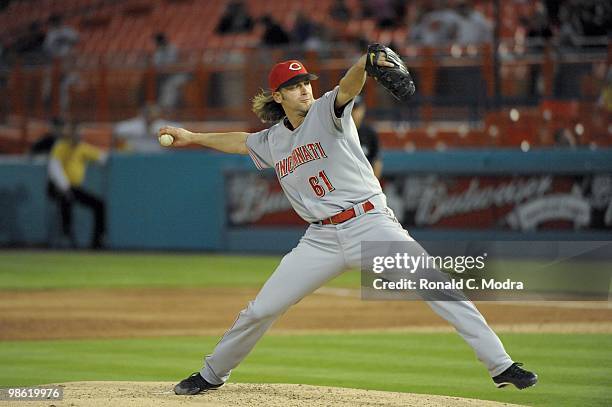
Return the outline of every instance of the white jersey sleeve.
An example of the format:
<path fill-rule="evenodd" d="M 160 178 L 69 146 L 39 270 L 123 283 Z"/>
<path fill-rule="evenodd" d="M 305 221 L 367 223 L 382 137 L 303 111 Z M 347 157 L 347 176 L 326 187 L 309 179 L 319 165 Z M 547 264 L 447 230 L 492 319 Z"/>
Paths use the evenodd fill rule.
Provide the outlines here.
<path fill-rule="evenodd" d="M 247 136 L 246 144 L 249 154 L 255 165 L 260 170 L 274 166 L 269 143 L 269 128 L 256 133 L 252 133 Z"/>
<path fill-rule="evenodd" d="M 319 107 L 322 111 L 319 113 L 319 117 L 323 117 L 329 123 L 331 128 L 335 129 L 336 137 L 341 138 L 345 137 L 345 131 L 348 126 L 350 126 L 351 114 L 354 103 L 354 98 L 344 106 L 341 117 L 336 116 L 335 101 L 339 90 L 339 86 L 337 86 L 332 90 L 327 92 L 321 97 Z"/>

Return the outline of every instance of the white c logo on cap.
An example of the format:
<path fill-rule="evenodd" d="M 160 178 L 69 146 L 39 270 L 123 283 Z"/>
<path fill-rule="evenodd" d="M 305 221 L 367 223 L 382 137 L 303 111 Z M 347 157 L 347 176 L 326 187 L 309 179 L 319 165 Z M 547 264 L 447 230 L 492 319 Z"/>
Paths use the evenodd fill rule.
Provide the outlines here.
<path fill-rule="evenodd" d="M 294 62 L 289 65 L 289 69 L 294 71 L 298 71 L 302 69 L 301 65 L 295 62 Z"/>

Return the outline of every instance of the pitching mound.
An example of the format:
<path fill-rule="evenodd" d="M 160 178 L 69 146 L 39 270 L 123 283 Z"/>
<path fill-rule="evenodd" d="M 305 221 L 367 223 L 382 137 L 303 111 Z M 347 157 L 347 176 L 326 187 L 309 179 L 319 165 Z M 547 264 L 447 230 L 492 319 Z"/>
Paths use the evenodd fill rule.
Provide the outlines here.
<path fill-rule="evenodd" d="M 231 383 L 218 390 L 194 396 L 177 396 L 171 391 L 174 383 L 166 382 L 72 382 L 60 385 L 64 388 L 64 400 L 28 403 L 28 406 L 78 406 L 97 407 L 120 406 L 138 407 L 161 406 L 201 406 L 240 407 L 267 406 L 271 407 L 282 406 L 337 406 L 341 407 L 368 406 L 386 407 L 391 406 L 416 406 L 420 407 L 435 406 L 511 406 L 513 405 L 489 401 L 443 396 L 338 388 L 288 384 L 249 384 Z"/>

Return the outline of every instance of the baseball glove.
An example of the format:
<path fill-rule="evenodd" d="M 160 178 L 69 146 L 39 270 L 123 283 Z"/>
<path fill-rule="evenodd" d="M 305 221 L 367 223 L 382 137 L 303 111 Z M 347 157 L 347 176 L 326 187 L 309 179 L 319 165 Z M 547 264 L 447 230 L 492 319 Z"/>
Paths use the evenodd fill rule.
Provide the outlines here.
<path fill-rule="evenodd" d="M 392 49 L 377 43 L 368 46 L 366 65 L 365 69 L 368 75 L 373 77 L 393 95 L 397 99 L 401 101 L 407 101 L 415 92 L 415 86 L 410 74 L 406 66 L 399 56 Z M 393 63 L 396 67 L 379 66 L 377 62 L 381 54 L 385 55 L 387 61 Z"/>

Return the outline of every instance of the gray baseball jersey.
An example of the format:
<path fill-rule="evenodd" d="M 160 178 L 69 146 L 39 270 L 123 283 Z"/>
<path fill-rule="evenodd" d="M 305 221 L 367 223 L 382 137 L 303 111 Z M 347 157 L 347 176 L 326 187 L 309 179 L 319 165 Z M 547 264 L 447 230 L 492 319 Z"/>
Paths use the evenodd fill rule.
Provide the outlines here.
<path fill-rule="evenodd" d="M 313 102 L 302 124 L 293 131 L 287 128 L 282 121 L 265 130 L 249 135 L 246 143 L 251 157 L 258 169 L 273 167 L 286 196 L 296 211 L 305 221 L 314 222 L 327 218 L 382 193 L 381 187 L 370 165 L 361 148 L 357 131 L 351 116 L 353 101 L 346 105 L 340 118 L 336 116 L 334 105 L 339 86 Z"/>

